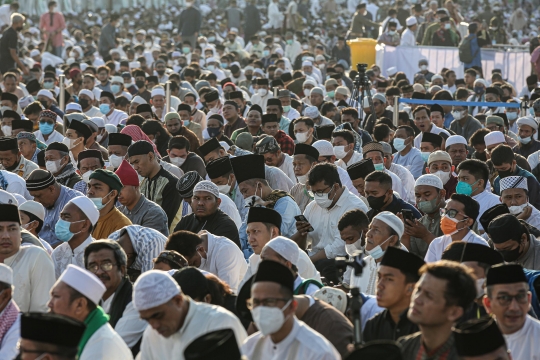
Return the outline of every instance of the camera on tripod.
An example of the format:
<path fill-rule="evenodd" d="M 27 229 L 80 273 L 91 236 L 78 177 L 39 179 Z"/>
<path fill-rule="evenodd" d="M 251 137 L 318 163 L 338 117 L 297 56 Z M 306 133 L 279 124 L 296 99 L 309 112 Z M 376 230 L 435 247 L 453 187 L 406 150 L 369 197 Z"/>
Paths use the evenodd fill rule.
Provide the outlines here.
<path fill-rule="evenodd" d="M 366 264 L 363 259 L 362 255 L 358 255 L 351 258 L 339 257 L 335 257 L 335 266 L 341 273 L 345 272 L 348 266 L 353 268 L 355 276 L 359 276 L 361 275 Z"/>

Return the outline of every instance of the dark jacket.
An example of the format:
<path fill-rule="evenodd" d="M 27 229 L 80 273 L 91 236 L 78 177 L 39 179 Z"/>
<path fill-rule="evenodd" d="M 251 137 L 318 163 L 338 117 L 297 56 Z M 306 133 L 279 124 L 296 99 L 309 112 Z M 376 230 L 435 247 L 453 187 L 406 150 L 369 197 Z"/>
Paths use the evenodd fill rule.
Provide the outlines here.
<path fill-rule="evenodd" d="M 240 247 L 240 242 L 238 229 L 235 223 L 228 215 L 218 208 L 216 212 L 208 217 L 202 218 L 196 217 L 195 213 L 185 216 L 181 220 L 175 227 L 174 232 L 181 230 L 184 230 L 196 233 L 204 229 L 213 234 L 219 236 L 223 236 L 228 238 Z"/>
<path fill-rule="evenodd" d="M 180 15 L 178 25 L 179 31 L 182 36 L 192 36 L 196 33 L 200 31 L 201 26 L 202 18 L 200 11 L 196 8 L 192 6 L 184 9 Z"/>
<path fill-rule="evenodd" d="M 392 120 L 393 118 L 393 112 L 389 110 L 385 110 L 383 114 L 376 118 L 374 118 L 371 113 L 364 122 L 363 125 L 363 129 L 369 133 L 370 134 L 372 134 L 375 123 L 378 118 L 386 117 Z"/>
<path fill-rule="evenodd" d="M 540 150 L 540 141 L 539 141 L 532 139 L 531 140 L 528 144 L 517 143 L 519 144 L 513 147 L 514 154 L 515 153 L 521 155 L 526 158 L 530 155 L 539 150 Z"/>

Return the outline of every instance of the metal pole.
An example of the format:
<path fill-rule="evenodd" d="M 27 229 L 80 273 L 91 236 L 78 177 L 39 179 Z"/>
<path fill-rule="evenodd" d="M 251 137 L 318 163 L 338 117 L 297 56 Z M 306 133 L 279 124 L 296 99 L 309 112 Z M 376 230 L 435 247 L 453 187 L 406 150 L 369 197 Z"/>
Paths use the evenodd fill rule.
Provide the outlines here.
<path fill-rule="evenodd" d="M 60 85 L 59 88 L 60 88 L 59 105 L 61 111 L 64 112 L 65 108 L 65 74 L 64 76 L 63 74 L 59 76 Z"/>
<path fill-rule="evenodd" d="M 165 104 L 166 108 L 164 109 L 165 113 L 165 115 L 170 111 L 171 105 L 171 91 L 170 86 L 171 82 L 167 80 L 166 85 L 166 100 Z"/>
<path fill-rule="evenodd" d="M 398 127 L 399 109 L 399 96 L 395 95 L 394 96 L 393 115 L 393 122 L 394 126 Z"/>

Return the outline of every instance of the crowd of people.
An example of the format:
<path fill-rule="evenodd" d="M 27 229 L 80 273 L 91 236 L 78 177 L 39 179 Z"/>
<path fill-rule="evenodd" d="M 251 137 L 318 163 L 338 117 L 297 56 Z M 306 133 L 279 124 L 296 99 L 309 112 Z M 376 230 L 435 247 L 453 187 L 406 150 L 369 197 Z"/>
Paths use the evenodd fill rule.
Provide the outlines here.
<path fill-rule="evenodd" d="M 499 69 L 485 75 L 478 49 L 499 44 L 529 45 L 532 63 L 540 65 L 535 2 L 487 3 L 356 1 L 320 0 L 260 3 L 254 0 L 201 3 L 124 1 L 89 3 L 65 0 L 48 2 L 29 0 L 0 5 L 0 115 L 0 359 L 228 359 L 490 359 L 539 360 L 540 272 L 540 88 L 536 68 L 523 85 L 510 83 Z M 346 40 L 369 36 L 388 46 L 458 46 L 465 76 L 457 79 L 455 68 L 433 73 L 429 58 L 420 60 L 413 80 L 397 69 L 387 69 L 385 78 L 376 63 L 359 75 Z"/>

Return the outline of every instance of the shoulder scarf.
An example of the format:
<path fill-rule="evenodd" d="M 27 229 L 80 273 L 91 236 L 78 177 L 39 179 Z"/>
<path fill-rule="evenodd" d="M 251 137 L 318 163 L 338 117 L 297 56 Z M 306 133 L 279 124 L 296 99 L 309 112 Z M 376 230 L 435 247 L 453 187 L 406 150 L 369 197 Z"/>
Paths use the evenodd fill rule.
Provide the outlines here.
<path fill-rule="evenodd" d="M 86 326 L 86 328 L 80 341 L 79 346 L 78 358 L 80 358 L 83 351 L 88 341 L 95 332 L 109 321 L 109 317 L 100 306 L 97 306 L 87 317 L 84 322 Z"/>
<path fill-rule="evenodd" d="M 291 197 L 290 196 L 287 192 L 280 190 L 273 190 L 269 196 L 264 199 L 265 204 L 266 203 L 265 207 L 272 209 L 274 208 L 276 202 L 280 199 L 287 196 Z"/>

